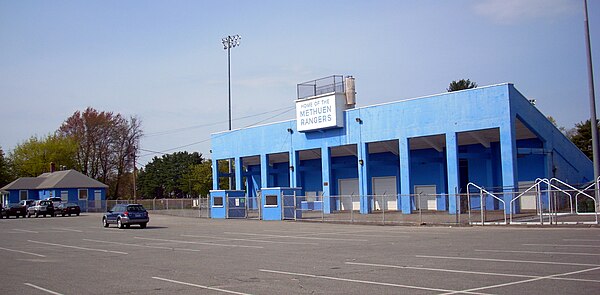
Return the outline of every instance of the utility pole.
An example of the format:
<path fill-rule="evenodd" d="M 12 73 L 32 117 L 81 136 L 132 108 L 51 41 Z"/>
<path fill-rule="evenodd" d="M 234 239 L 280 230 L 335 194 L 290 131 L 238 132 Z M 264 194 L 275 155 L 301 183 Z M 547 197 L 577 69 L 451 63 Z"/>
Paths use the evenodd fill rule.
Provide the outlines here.
<path fill-rule="evenodd" d="M 592 138 L 593 161 L 594 171 L 595 193 L 596 200 L 599 200 L 599 195 L 598 179 L 600 176 L 600 154 L 598 138 L 598 132 L 596 110 L 594 86 L 592 60 L 589 27 L 588 17 L 587 0 L 584 0 L 584 12 L 585 34 L 586 54 L 587 58 L 589 95 L 590 111 L 590 119 Z"/>
<path fill-rule="evenodd" d="M 136 174 L 137 170 L 136 165 L 136 156 L 134 151 L 133 156 L 133 171 L 132 175 L 133 179 L 133 193 L 134 203 L 137 203 L 137 197 L 136 190 L 137 192 L 136 185 Z"/>

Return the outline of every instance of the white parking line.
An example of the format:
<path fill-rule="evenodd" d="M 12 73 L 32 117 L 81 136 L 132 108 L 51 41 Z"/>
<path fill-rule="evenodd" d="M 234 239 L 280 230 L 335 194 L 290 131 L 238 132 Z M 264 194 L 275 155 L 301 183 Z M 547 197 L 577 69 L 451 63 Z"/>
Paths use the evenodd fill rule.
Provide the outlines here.
<path fill-rule="evenodd" d="M 259 269 L 259 271 L 264 272 L 296 276 L 324 279 L 357 283 L 376 285 L 394 287 L 413 289 L 430 291 L 443 292 L 445 293 L 450 292 L 455 292 L 473 294 L 486 294 L 467 291 L 459 291 L 444 289 L 423 287 L 407 285 L 380 282 L 361 280 L 348 279 L 335 277 L 326 276 L 309 274 L 280 271 L 273 270 Z"/>
<path fill-rule="evenodd" d="M 457 260 L 463 260 L 482 261 L 495 262 L 518 263 L 543 264 L 559 265 L 582 266 L 587 266 L 596 267 L 600 265 L 596 264 L 571 263 L 558 262 L 550 261 L 539 261 L 517 260 L 497 259 L 485 258 L 459 257 L 437 256 L 421 255 L 415 255 L 415 257 L 422 258 L 442 259 Z"/>
<path fill-rule="evenodd" d="M 344 262 L 347 264 L 353 265 L 370 266 L 387 268 L 406 269 L 422 270 L 444 272 L 456 273 L 473 274 L 483 275 L 500 276 L 514 277 L 531 278 L 535 278 L 539 276 L 523 275 L 516 274 L 494 273 L 484 272 L 468 271 L 447 269 L 443 269 L 420 267 L 402 266 L 394 265 L 376 264 L 370 263 L 348 262 Z"/>
<path fill-rule="evenodd" d="M 100 243 L 111 244 L 127 246 L 141 247 L 146 248 L 162 249 L 166 250 L 175 251 L 181 251 L 200 252 L 204 252 L 205 250 L 196 249 L 176 248 L 170 247 L 156 246 L 144 245 L 125 243 L 108 241 L 104 241 L 89 239 L 84 239 L 82 240 Z"/>
<path fill-rule="evenodd" d="M 325 238 L 314 237 L 298 236 L 282 235 L 260 234 L 252 233 L 232 232 L 224 232 L 224 234 L 241 235 L 257 236 L 261 236 L 264 238 L 290 238 L 301 239 L 320 240 L 341 241 L 351 241 L 364 242 L 368 242 L 368 240 L 352 239 L 347 239 Z"/>
<path fill-rule="evenodd" d="M 500 276 L 510 277 L 527 278 L 537 278 L 540 276 L 529 275 L 515 274 L 497 273 L 483 272 L 469 271 L 446 269 L 430 268 L 392 265 L 378 264 L 369 263 L 349 262 L 345 262 L 346 264 L 355 265 L 370 266 L 388 268 L 405 269 L 409 269 L 430 271 L 445 272 L 456 273 L 473 274 L 477 275 Z M 600 280 L 579 279 L 573 278 L 563 278 L 557 277 L 555 278 L 551 278 L 549 279 L 557 280 L 576 281 L 593 282 L 600 283 Z"/>
<path fill-rule="evenodd" d="M 25 254 L 41 257 L 46 257 L 45 255 L 33 253 L 24 251 L 11 249 L 0 247 L 1 250 L 3 250 L 15 252 Z"/>
<path fill-rule="evenodd" d="M 482 290 L 502 287 L 520 284 L 532 282 L 561 276 L 565 276 L 570 275 L 586 272 L 592 271 L 600 269 L 600 267 L 593 268 L 582 270 L 565 273 L 546 276 L 525 280 L 519 281 L 500 284 L 482 287 L 474 288 L 466 290 L 458 291 L 442 294 L 439 295 L 462 293 Z"/>
<path fill-rule="evenodd" d="M 185 285 L 199 288 L 211 290 L 216 291 L 233 294 L 244 295 L 249 295 L 251 294 L 227 290 L 213 287 L 206 286 L 190 283 L 179 281 L 164 278 L 158 277 L 151 277 L 154 279 L 160 280 L 173 283 Z"/>
<path fill-rule="evenodd" d="M 581 247 L 596 248 L 600 248 L 600 245 L 577 245 L 559 244 L 521 244 L 524 246 L 540 246 L 559 247 Z"/>
<path fill-rule="evenodd" d="M 189 241 L 175 240 L 161 239 L 153 238 L 133 237 L 136 239 L 148 240 L 159 241 L 175 243 L 194 244 L 204 245 L 217 246 L 231 247 L 252 248 L 256 248 L 261 249 L 265 247 L 260 246 L 237 245 L 228 244 L 210 243 L 201 242 Z"/>
<path fill-rule="evenodd" d="M 577 241 L 594 242 L 600 242 L 600 239 L 563 239 L 563 241 Z"/>
<path fill-rule="evenodd" d="M 54 228 L 52 229 L 63 231 L 69 231 L 81 233 L 84 231 L 78 230 L 67 228 Z"/>
<path fill-rule="evenodd" d="M 490 250 L 480 249 L 476 249 L 474 251 L 479 252 L 483 252 L 504 253 L 519 253 L 534 254 L 555 255 L 567 255 L 588 256 L 600 256 L 600 253 L 590 253 L 568 252 L 559 252 L 537 251 L 532 251 L 510 250 Z"/>
<path fill-rule="evenodd" d="M 215 236 L 193 235 L 190 235 L 182 234 L 181 236 L 185 237 L 200 238 L 206 238 L 224 241 L 246 241 L 262 243 L 284 244 L 305 245 L 320 245 L 317 243 L 294 242 L 274 241 L 259 240 L 253 239 L 230 238 L 217 237 Z"/>
<path fill-rule="evenodd" d="M 84 250 L 90 251 L 94 251 L 108 253 L 122 254 L 126 255 L 129 253 L 124 252 L 107 250 L 103 249 L 99 249 L 82 247 L 67 245 L 51 243 L 43 242 L 39 241 L 27 240 L 28 242 L 41 244 L 53 246 L 69 248 Z"/>
<path fill-rule="evenodd" d="M 404 234 L 415 234 L 416 233 L 420 234 L 443 235 L 448 235 L 448 233 L 434 232 L 426 232 L 408 231 L 386 230 L 358 230 L 356 231 L 348 231 L 326 232 L 320 232 L 298 231 L 293 231 L 296 233 L 306 235 L 354 235 L 358 233 L 364 233 L 387 234 L 403 234 L 403 235 L 397 237 L 404 237 Z M 262 230 L 268 232 L 283 232 L 287 233 L 290 231 L 280 230 Z M 383 237 L 394 237 L 394 235 L 386 235 Z M 366 236 L 374 236 L 372 235 L 363 235 Z M 319 230 L 318 228 L 314 230 Z"/>
<path fill-rule="evenodd" d="M 40 232 L 35 231 L 20 229 L 14 229 L 12 230 L 17 231 L 25 233 L 36 233 L 36 234 Z"/>
<path fill-rule="evenodd" d="M 318 233 L 300 232 L 294 231 L 295 234 L 301 234 L 295 237 L 315 236 L 322 235 L 349 235 L 357 237 L 362 237 L 385 238 L 405 238 L 409 236 L 405 234 L 411 234 L 407 232 L 393 232 L 403 234 L 405 235 L 385 235 L 363 234 L 358 233 L 369 232 L 367 231 L 344 232 L 324 232 Z M 282 232 L 289 233 L 289 231 L 275 230 L 263 230 L 266 232 Z M 374 233 L 384 233 L 382 232 L 373 232 Z"/>
<path fill-rule="evenodd" d="M 30 283 L 23 283 L 26 285 L 37 289 L 48 293 L 50 294 L 59 295 L 64 295 L 61 293 L 55 292 L 41 287 Z"/>

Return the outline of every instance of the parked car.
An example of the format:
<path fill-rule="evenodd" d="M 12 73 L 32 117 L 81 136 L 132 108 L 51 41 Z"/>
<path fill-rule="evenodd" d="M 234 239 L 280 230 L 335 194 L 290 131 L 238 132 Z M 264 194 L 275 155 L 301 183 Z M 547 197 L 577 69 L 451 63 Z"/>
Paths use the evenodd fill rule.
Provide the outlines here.
<path fill-rule="evenodd" d="M 6 217 L 6 213 L 3 205 L 0 202 L 0 219 L 4 217 L 5 215 Z"/>
<path fill-rule="evenodd" d="M 56 208 L 62 203 L 62 199 L 59 197 L 51 197 L 46 199 L 49 200 L 53 202 L 54 208 Z"/>
<path fill-rule="evenodd" d="M 11 216 L 15 216 L 17 219 L 19 216 L 24 217 L 26 216 L 26 208 L 25 206 L 20 204 L 21 203 L 11 203 L 6 206 L 5 210 L 6 218 L 8 218 Z"/>
<path fill-rule="evenodd" d="M 81 211 L 80 206 L 76 204 L 72 203 L 62 203 L 55 208 L 56 214 L 57 215 L 61 214 L 64 218 L 65 215 L 71 216 L 73 214 L 79 216 Z"/>
<path fill-rule="evenodd" d="M 42 214 L 45 218 L 47 214 L 48 215 L 52 216 L 51 217 L 55 216 L 55 209 L 52 201 L 48 200 L 38 200 L 40 201 L 36 201 L 35 205 L 31 206 L 27 209 L 27 217 L 32 217 L 30 216 L 35 215 L 35 217 L 37 217 Z"/>
<path fill-rule="evenodd" d="M 27 208 L 34 205 L 36 200 L 30 199 L 26 199 L 28 200 L 22 200 L 18 203 L 22 205 L 23 205 Z"/>
<path fill-rule="evenodd" d="M 113 208 L 103 215 L 102 219 L 102 223 L 104 227 L 109 227 L 109 224 L 116 224 L 118 228 L 128 227 L 132 224 L 139 224 L 141 228 L 145 228 L 149 220 L 149 216 L 147 211 L 142 205 L 138 204 L 116 204 Z"/>

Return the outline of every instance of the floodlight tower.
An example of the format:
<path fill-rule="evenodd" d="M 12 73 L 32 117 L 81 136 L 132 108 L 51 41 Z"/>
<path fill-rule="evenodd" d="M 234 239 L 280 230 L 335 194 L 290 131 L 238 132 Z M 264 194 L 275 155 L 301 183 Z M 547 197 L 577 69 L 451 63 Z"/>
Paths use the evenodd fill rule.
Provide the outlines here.
<path fill-rule="evenodd" d="M 229 106 L 229 130 L 233 129 L 232 128 L 231 119 L 231 91 L 230 58 L 230 52 L 231 48 L 235 47 L 240 45 L 241 36 L 237 35 L 233 35 L 235 36 L 228 36 L 222 39 L 222 43 L 224 47 L 225 50 L 227 50 L 228 56 L 228 84 Z"/>
<path fill-rule="evenodd" d="M 232 130 L 232 122 L 231 99 L 231 85 L 230 54 L 231 48 L 235 47 L 240 45 L 241 36 L 237 35 L 230 35 L 222 39 L 222 43 L 226 51 L 227 49 L 228 61 L 228 101 L 229 109 L 228 107 L 229 118 L 228 123 L 229 121 L 229 130 Z M 228 171 L 230 175 L 232 171 L 232 164 L 230 159 L 228 163 L 229 168 Z M 229 189 L 232 189 L 232 185 L 231 174 L 229 177 Z"/>

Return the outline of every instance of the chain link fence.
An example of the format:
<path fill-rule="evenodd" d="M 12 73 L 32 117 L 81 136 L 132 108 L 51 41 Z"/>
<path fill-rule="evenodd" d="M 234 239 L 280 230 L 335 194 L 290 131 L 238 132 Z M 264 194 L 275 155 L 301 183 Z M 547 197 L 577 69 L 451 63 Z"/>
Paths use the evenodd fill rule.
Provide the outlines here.
<path fill-rule="evenodd" d="M 210 198 L 207 196 L 197 198 L 166 199 L 140 199 L 136 200 L 136 203 L 143 205 L 150 214 L 161 214 L 166 215 L 186 217 L 209 218 L 210 214 L 209 206 Z M 131 200 L 107 200 L 104 211 L 108 210 L 117 204 L 134 202 Z"/>
<path fill-rule="evenodd" d="M 556 179 L 538 179 L 529 187 L 524 187 L 516 191 L 504 188 L 487 189 L 470 183 L 466 193 L 456 194 L 367 195 L 309 196 L 289 195 L 283 196 L 282 211 L 282 218 L 286 220 L 343 223 L 368 223 L 386 225 L 486 225 L 527 224 L 542 225 L 578 224 L 598 224 L 598 214 L 600 210 L 593 185 L 579 189 Z M 173 199 L 140 199 L 136 202 L 142 204 L 150 213 L 185 217 L 210 218 L 210 196 L 197 198 Z M 245 210 L 243 214 L 237 217 L 262 220 L 260 191 L 256 197 L 241 197 L 242 201 L 236 210 Z M 80 206 L 84 212 L 104 212 L 119 203 L 131 202 L 131 200 L 109 200 L 104 202 L 94 201 L 81 201 Z"/>

